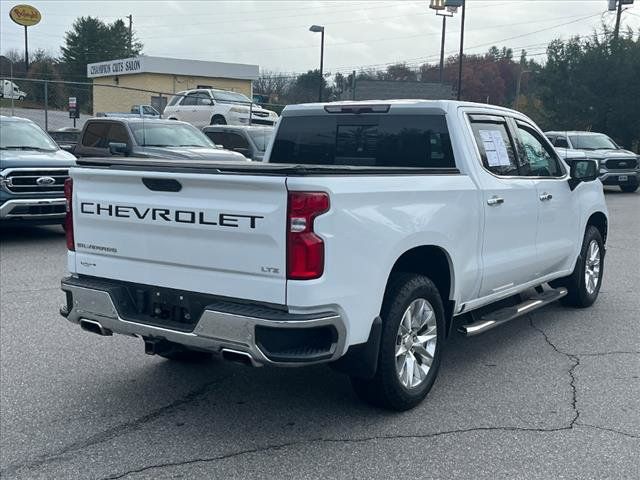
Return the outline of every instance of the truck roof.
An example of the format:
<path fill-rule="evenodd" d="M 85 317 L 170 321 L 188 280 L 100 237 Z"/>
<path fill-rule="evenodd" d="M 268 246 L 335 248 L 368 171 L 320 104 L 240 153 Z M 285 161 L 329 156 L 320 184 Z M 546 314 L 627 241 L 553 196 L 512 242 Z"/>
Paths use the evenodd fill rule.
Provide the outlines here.
<path fill-rule="evenodd" d="M 282 113 L 282 117 L 292 113 L 297 115 L 324 112 L 326 107 L 372 106 L 385 105 L 389 105 L 391 109 L 396 110 L 405 109 L 427 110 L 432 113 L 436 111 L 442 113 L 451 112 L 460 107 L 472 107 L 488 111 L 498 111 L 514 113 L 524 116 L 522 113 L 504 107 L 487 104 L 450 100 L 397 99 L 392 99 L 388 100 L 341 101 L 324 103 L 311 103 L 292 105 L 286 106 Z"/>
<path fill-rule="evenodd" d="M 582 135 L 587 136 L 604 135 L 603 133 L 587 131 L 567 131 L 561 130 L 563 131 L 544 131 L 545 135 Z"/>
<path fill-rule="evenodd" d="M 93 117 L 86 120 L 85 125 L 87 122 L 98 121 L 120 121 L 130 123 L 138 123 L 169 124 L 182 124 L 187 122 L 176 121 L 178 120 L 161 119 L 146 117 L 141 117 L 136 115 L 131 117 L 125 116 L 120 117 L 118 116 Z"/>

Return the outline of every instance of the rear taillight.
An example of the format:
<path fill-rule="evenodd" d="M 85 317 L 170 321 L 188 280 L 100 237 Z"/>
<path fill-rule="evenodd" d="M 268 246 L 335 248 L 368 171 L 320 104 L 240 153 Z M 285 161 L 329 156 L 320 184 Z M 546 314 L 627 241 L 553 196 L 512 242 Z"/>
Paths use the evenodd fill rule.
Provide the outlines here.
<path fill-rule="evenodd" d="M 306 280 L 318 278 L 323 275 L 324 265 L 324 241 L 314 233 L 314 218 L 329 210 L 329 197 L 327 193 L 321 192 L 288 192 L 287 269 L 287 278 L 294 280 Z"/>
<path fill-rule="evenodd" d="M 68 250 L 75 251 L 75 247 L 73 225 L 73 211 L 72 207 L 73 187 L 73 180 L 70 178 L 66 178 L 64 185 L 64 193 L 66 201 L 66 215 L 64 224 L 66 236 L 66 242 Z"/>

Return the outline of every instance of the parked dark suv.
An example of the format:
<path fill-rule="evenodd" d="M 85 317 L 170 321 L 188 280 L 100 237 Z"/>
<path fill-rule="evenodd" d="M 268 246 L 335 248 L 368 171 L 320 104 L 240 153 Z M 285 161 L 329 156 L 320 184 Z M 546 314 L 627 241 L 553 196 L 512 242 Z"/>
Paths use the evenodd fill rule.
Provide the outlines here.
<path fill-rule="evenodd" d="M 66 206 L 64 195 L 64 182 L 68 175 L 68 170 L 75 162 L 75 156 L 61 149 L 39 126 L 25 118 L 0 116 L 0 128 L 2 132 L 0 136 L 0 220 L 3 224 L 14 223 L 63 224 L 65 218 Z"/>

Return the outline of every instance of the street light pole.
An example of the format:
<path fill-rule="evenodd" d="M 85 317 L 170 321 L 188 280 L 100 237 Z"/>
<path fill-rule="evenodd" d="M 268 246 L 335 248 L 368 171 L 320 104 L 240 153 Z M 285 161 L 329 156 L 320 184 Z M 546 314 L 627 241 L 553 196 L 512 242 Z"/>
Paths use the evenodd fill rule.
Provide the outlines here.
<path fill-rule="evenodd" d="M 458 80 L 458 85 L 457 100 L 461 100 L 462 82 L 462 74 L 463 60 L 464 38 L 465 17 L 466 11 L 466 1 L 463 1 L 462 6 L 461 34 L 460 41 L 459 65 Z"/>
<path fill-rule="evenodd" d="M 446 26 L 446 22 L 447 16 L 443 15 L 442 28 L 441 48 L 440 55 L 439 78 L 440 85 L 443 83 L 444 59 L 445 44 Z"/>
<path fill-rule="evenodd" d="M 440 53 L 439 80 L 440 84 L 443 84 L 444 64 L 446 30 L 446 21 L 447 17 L 451 17 L 457 11 L 458 5 L 450 0 L 431 0 L 429 7 L 430 8 L 436 11 L 436 15 L 443 17 L 442 28 L 442 32 Z"/>
<path fill-rule="evenodd" d="M 321 33 L 321 38 L 320 61 L 320 66 L 319 85 L 319 89 L 318 102 L 322 102 L 323 80 L 323 67 L 324 45 L 324 26 L 312 25 L 308 30 L 315 33 Z"/>

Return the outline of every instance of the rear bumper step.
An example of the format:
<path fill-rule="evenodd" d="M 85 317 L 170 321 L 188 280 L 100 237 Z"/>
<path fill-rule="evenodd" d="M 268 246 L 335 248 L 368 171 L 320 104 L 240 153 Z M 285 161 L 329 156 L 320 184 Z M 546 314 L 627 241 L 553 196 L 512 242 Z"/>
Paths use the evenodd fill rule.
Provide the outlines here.
<path fill-rule="evenodd" d="M 62 280 L 61 288 L 66 294 L 66 304 L 60 310 L 61 315 L 86 330 L 103 336 L 114 333 L 140 337 L 147 342 L 167 341 L 194 349 L 211 352 L 229 359 L 251 359 L 247 364 L 254 365 L 298 366 L 333 361 L 342 355 L 346 338 L 346 330 L 341 316 L 334 312 L 324 312 L 304 314 L 292 314 L 285 311 L 262 306 L 241 304 L 225 301 L 213 301 L 203 309 L 192 330 L 177 329 L 150 323 L 125 315 L 126 309 L 119 305 L 118 282 L 98 279 L 70 277 Z"/>
<path fill-rule="evenodd" d="M 567 295 L 567 288 L 559 288 L 555 289 L 545 290 L 528 298 L 519 304 L 492 311 L 482 316 L 477 321 L 461 326 L 458 331 L 467 336 L 473 336 L 478 335 L 524 315 L 528 314 Z"/>

